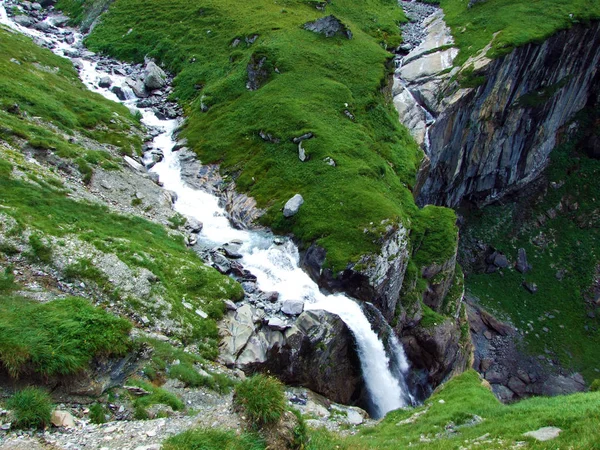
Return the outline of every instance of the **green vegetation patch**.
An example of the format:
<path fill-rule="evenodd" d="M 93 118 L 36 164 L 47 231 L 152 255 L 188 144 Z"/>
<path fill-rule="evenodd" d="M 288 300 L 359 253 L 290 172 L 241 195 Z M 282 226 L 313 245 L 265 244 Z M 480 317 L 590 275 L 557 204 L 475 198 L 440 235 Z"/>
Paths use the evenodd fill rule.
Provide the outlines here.
<path fill-rule="evenodd" d="M 40 388 L 33 387 L 29 387 L 17 392 L 6 402 L 6 406 L 11 410 L 14 420 L 13 426 L 17 428 L 44 428 L 50 424 L 52 408 L 52 402 L 48 393 Z"/>
<path fill-rule="evenodd" d="M 478 3 L 469 8 L 469 0 L 440 0 L 440 4 L 444 11 L 446 23 L 450 26 L 456 44 L 461 50 L 454 64 L 461 65 L 471 56 L 477 53 L 493 41 L 488 57 L 497 57 L 510 52 L 513 48 L 533 42 L 540 43 L 558 31 L 569 28 L 578 23 L 600 18 L 600 3 L 594 0 L 537 0 L 533 1 L 513 0 L 489 0 Z"/>
<path fill-rule="evenodd" d="M 367 448 L 380 449 L 396 449 L 405 447 L 442 450 L 466 448 L 507 449 L 519 442 L 527 442 L 527 448 L 546 449 L 568 448 L 577 449 L 587 449 L 600 448 L 600 436 L 597 431 L 597 425 L 600 418 L 600 393 L 589 393 L 549 398 L 533 398 L 511 405 L 503 405 L 497 400 L 489 389 L 484 386 L 478 374 L 471 370 L 451 380 L 440 388 L 423 406 L 415 409 L 399 410 L 389 413 L 382 423 L 372 428 L 363 429 L 357 436 L 347 440 Z M 563 429 L 557 439 L 543 443 L 536 442 L 533 438 L 522 436 L 527 432 L 550 426 Z"/>
<path fill-rule="evenodd" d="M 98 142 L 116 146 L 122 154 L 131 154 L 139 151 L 141 144 L 139 134 L 135 129 L 139 124 L 126 107 L 110 101 L 86 88 L 80 80 L 76 71 L 70 61 L 34 44 L 29 37 L 0 28 L 0 138 L 10 140 L 17 138 L 25 139 L 31 147 L 44 151 L 52 150 L 60 156 L 73 159 L 77 158 L 82 173 L 89 172 L 88 164 L 111 166 L 111 156 L 105 152 L 88 150 L 68 140 L 75 131 Z"/>
<path fill-rule="evenodd" d="M 533 199 L 530 203 L 519 208 L 513 204 L 491 206 L 471 215 L 462 236 L 474 242 L 481 240 L 506 254 L 510 261 L 515 262 L 518 248 L 524 248 L 533 270 L 523 275 L 511 267 L 498 273 L 469 275 L 466 279 L 467 291 L 479 298 L 483 306 L 501 316 L 510 318 L 517 328 L 524 331 L 526 350 L 533 354 L 544 354 L 548 351 L 564 366 L 581 372 L 590 383 L 600 369 L 597 352 L 600 347 L 600 312 L 594 303 L 594 296 L 590 289 L 600 261 L 600 212 L 598 206 L 598 193 L 600 189 L 600 162 L 577 152 L 573 145 L 565 145 L 552 151 L 550 165 L 546 173 L 550 185 L 543 200 Z M 533 295 L 522 286 L 523 282 L 535 283 L 539 290 Z"/>
<path fill-rule="evenodd" d="M 232 431 L 198 429 L 184 432 L 170 438 L 164 442 L 162 448 L 165 450 L 265 450 L 265 444 L 263 440 L 257 435 L 246 433 L 239 435 Z"/>
<path fill-rule="evenodd" d="M 183 134 L 204 163 L 218 162 L 229 180 L 235 178 L 237 188 L 252 195 L 266 212 L 261 221 L 280 233 L 292 232 L 305 244 L 316 242 L 328 251 L 326 264 L 338 271 L 362 255 L 377 251 L 379 236 L 368 231 L 372 223 L 378 224 L 385 219 L 396 219 L 406 224 L 420 220 L 411 192 L 422 153 L 406 129 L 399 125 L 397 114 L 386 97 L 392 55 L 385 49 L 400 44 L 399 23 L 406 19 L 395 0 L 339 0 L 327 4 L 325 13 L 316 9 L 314 0 L 262 0 L 233 3 L 227 0 L 207 0 L 200 4 L 177 0 L 167 3 L 156 0 L 119 0 L 113 4 L 86 41 L 91 50 L 107 53 L 120 59 L 142 62 L 145 56 L 154 57 L 176 75 L 174 97 L 184 105 L 188 120 Z M 341 36 L 328 38 L 303 29 L 303 24 L 330 14 L 334 15 L 354 34 L 351 40 Z M 267 75 L 258 91 L 248 91 L 247 65 L 263 59 Z M 306 200 L 296 217 L 285 219 L 281 211 L 286 201 L 298 192 Z M 298 147 L 291 139 L 311 131 L 315 137 L 302 143 L 309 160 L 302 163 L 298 157 Z M 62 0 L 58 6 L 77 15 L 80 11 L 81 1 Z M 259 135 L 261 131 L 274 137 L 267 143 Z M 337 166 L 327 165 L 326 158 L 332 158 Z"/>
<path fill-rule="evenodd" d="M 13 217 L 22 228 L 28 227 L 47 237 L 41 242 L 47 247 L 52 238 L 67 238 L 74 236 L 92 245 L 102 252 L 115 254 L 132 269 L 146 268 L 158 278 L 153 283 L 153 293 L 170 303 L 170 317 L 185 325 L 186 329 L 180 337 L 185 340 L 197 342 L 204 356 L 212 358 L 217 356 L 218 333 L 216 323 L 224 313 L 223 299 L 237 299 L 243 296 L 243 291 L 238 283 L 204 264 L 195 253 L 187 248 L 181 235 L 170 233 L 167 228 L 138 217 L 115 214 L 102 205 L 73 200 L 64 189 L 54 187 L 47 183 L 42 184 L 10 176 L 0 176 L 0 203 L 3 213 Z M 67 267 L 66 276 L 88 278 L 106 289 L 114 289 L 92 266 L 89 260 L 77 261 Z M 204 319 L 182 305 L 182 299 L 201 309 L 210 317 Z M 31 171 L 32 167 L 26 165 L 22 159 L 17 159 L 17 167 L 24 172 Z M 0 162 L 14 156 L 0 146 Z M 133 302 L 130 306 L 137 314 L 144 313 L 143 306 Z M 118 297 L 120 292 L 107 292 Z"/>
<path fill-rule="evenodd" d="M 132 325 L 128 321 L 114 316 L 97 307 L 92 306 L 85 299 L 73 298 L 53 301 L 43 304 L 23 298 L 2 296 L 0 300 L 0 360 L 4 368 L 15 378 L 25 374 L 34 373 L 46 376 L 61 375 L 71 375 L 87 367 L 94 357 L 122 356 L 131 348 L 131 341 L 127 338 Z"/>
<path fill-rule="evenodd" d="M 139 387 L 150 393 L 149 395 L 135 396 L 132 399 L 135 412 L 134 413 L 136 419 L 140 420 L 144 420 L 149 418 L 147 410 L 151 406 L 160 404 L 168 406 L 174 411 L 179 411 L 184 409 L 185 405 L 181 399 L 176 395 L 162 388 L 158 387 L 139 379 L 130 379 L 127 383 L 130 385 Z"/>

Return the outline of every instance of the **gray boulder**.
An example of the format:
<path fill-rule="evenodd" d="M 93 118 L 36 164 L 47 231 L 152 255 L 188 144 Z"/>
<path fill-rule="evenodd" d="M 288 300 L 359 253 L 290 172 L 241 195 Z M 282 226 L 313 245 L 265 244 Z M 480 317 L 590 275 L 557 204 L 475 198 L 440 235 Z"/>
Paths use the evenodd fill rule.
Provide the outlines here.
<path fill-rule="evenodd" d="M 299 194 L 296 194 L 284 205 L 283 215 L 288 218 L 294 216 L 299 210 L 304 201 L 303 197 Z"/>
<path fill-rule="evenodd" d="M 517 261 L 515 266 L 516 270 L 523 274 L 529 272 L 532 268 L 532 267 L 528 262 L 526 252 L 524 248 L 519 248 L 518 250 L 518 254 Z"/>
<path fill-rule="evenodd" d="M 144 72 L 144 83 L 145 87 L 149 90 L 161 89 L 166 85 L 167 81 L 167 76 L 165 72 L 157 65 L 151 61 L 146 64 Z"/>
<path fill-rule="evenodd" d="M 282 303 L 281 311 L 285 314 L 288 315 L 300 315 L 304 310 L 304 302 L 301 300 L 287 300 Z"/>
<path fill-rule="evenodd" d="M 338 35 L 351 39 L 352 37 L 352 32 L 334 16 L 330 15 L 305 24 L 304 27 L 306 30 L 325 35 L 327 37 L 331 37 Z"/>
<path fill-rule="evenodd" d="M 112 85 L 112 81 L 110 77 L 108 76 L 104 76 L 99 79 L 98 86 L 102 88 L 108 88 Z"/>

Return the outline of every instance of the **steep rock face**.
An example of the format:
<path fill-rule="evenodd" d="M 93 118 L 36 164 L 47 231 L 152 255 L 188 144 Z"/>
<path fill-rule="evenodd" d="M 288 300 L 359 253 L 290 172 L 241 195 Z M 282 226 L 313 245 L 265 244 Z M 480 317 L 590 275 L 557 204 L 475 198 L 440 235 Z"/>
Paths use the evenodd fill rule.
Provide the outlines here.
<path fill-rule="evenodd" d="M 391 320 L 394 316 L 409 259 L 408 245 L 409 241 L 409 231 L 400 223 L 387 223 L 385 227 L 385 232 L 380 241 L 381 248 L 379 254 L 369 255 L 364 255 L 358 262 L 336 275 L 329 269 L 323 268 L 326 254 L 323 249 L 315 245 L 311 246 L 304 254 L 301 263 L 310 276 L 319 283 L 319 285 L 331 291 L 344 292 L 355 298 L 375 304 L 387 319 Z"/>
<path fill-rule="evenodd" d="M 449 82 L 437 98 L 445 98 L 438 104 L 430 105 L 439 116 L 429 130 L 431 150 L 429 167 L 421 175 L 422 185 L 417 195 L 417 203 L 456 206 L 466 199 L 481 206 L 496 200 L 536 178 L 547 163 L 549 154 L 556 144 L 556 134 L 574 114 L 585 106 L 591 94 L 599 89 L 598 65 L 600 58 L 600 25 L 597 21 L 588 27 L 578 26 L 558 33 L 541 44 L 530 44 L 516 49 L 507 56 L 493 60 L 484 57 L 486 49 L 463 65 L 456 79 L 475 83 L 484 80 L 479 87 L 461 89 L 457 82 Z"/>

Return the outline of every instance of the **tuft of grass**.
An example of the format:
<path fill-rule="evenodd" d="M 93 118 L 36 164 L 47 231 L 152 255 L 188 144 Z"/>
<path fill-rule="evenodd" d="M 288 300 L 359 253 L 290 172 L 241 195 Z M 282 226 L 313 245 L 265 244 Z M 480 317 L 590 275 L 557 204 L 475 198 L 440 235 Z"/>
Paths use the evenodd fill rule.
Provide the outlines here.
<path fill-rule="evenodd" d="M 150 393 L 150 395 L 132 398 L 135 411 L 135 418 L 139 420 L 144 420 L 149 418 L 147 411 L 147 408 L 153 405 L 160 404 L 170 406 L 175 411 L 179 411 L 185 408 L 184 402 L 174 394 L 169 392 L 162 388 L 158 387 L 139 379 L 129 379 L 128 384 L 142 388 Z"/>
<path fill-rule="evenodd" d="M 600 392 L 600 379 L 596 379 L 591 383 L 590 387 L 590 391 L 593 392 Z"/>
<path fill-rule="evenodd" d="M 1 296 L 0 301 L 0 361 L 4 369 L 14 378 L 27 374 L 37 374 L 45 376 L 62 375 L 71 375 L 87 367 L 93 358 L 104 356 L 119 356 L 125 354 L 132 347 L 128 337 L 131 325 L 128 321 L 113 316 L 99 308 L 93 307 L 88 301 L 78 298 L 69 298 L 62 300 L 56 300 L 43 304 L 20 297 Z"/>
<path fill-rule="evenodd" d="M 264 450 L 266 446 L 263 440 L 257 435 L 248 433 L 244 433 L 237 435 L 230 431 L 226 431 L 211 429 L 197 429 L 184 432 L 170 438 L 163 443 L 163 450 Z"/>
<path fill-rule="evenodd" d="M 273 377 L 260 374 L 256 374 L 240 382 L 235 389 L 234 402 L 236 406 L 243 410 L 253 428 L 259 429 L 265 426 L 272 425 L 279 421 L 286 408 L 286 400 L 282 383 Z"/>
<path fill-rule="evenodd" d="M 0 295 L 5 294 L 16 289 L 19 286 L 14 282 L 15 278 L 12 272 L 12 267 L 8 266 L 3 272 L 0 272 Z"/>
<path fill-rule="evenodd" d="M 17 392 L 6 402 L 6 406 L 11 410 L 14 417 L 13 425 L 18 428 L 22 428 L 26 429 L 33 428 L 45 428 L 50 423 L 52 408 L 52 402 L 48 393 L 40 388 L 34 387 L 29 387 Z"/>
<path fill-rule="evenodd" d="M 95 403 L 90 407 L 90 411 L 89 415 L 91 423 L 96 424 L 101 424 L 106 423 L 107 419 L 106 420 L 107 409 L 103 404 L 99 403 Z"/>
<path fill-rule="evenodd" d="M 32 234 L 29 238 L 29 243 L 32 249 L 31 254 L 31 258 L 40 262 L 48 264 L 52 263 L 52 250 L 51 246 L 44 242 L 42 238 L 39 234 Z"/>

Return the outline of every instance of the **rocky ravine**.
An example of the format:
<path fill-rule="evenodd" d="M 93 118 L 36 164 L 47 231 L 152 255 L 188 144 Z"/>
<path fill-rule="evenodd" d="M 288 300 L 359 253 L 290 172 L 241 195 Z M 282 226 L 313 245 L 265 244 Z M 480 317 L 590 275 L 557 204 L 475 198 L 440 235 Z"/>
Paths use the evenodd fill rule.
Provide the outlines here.
<path fill-rule="evenodd" d="M 537 177 L 546 166 L 550 152 L 556 145 L 556 136 L 575 114 L 595 99 L 594 95 L 600 87 L 598 67 L 600 60 L 600 24 L 595 22 L 588 26 L 578 25 L 557 33 L 542 44 L 529 44 L 514 50 L 508 55 L 495 59 L 486 58 L 487 47 L 459 67 L 453 67 L 453 59 L 458 52 L 452 47 L 452 38 L 439 11 L 422 21 L 427 37 L 406 56 L 397 72 L 400 82 L 396 83 L 396 103 L 402 121 L 425 146 L 427 157 L 422 165 L 415 194 L 419 205 L 432 204 L 456 207 L 466 200 L 480 206 L 491 203 L 524 186 Z M 433 116 L 428 117 L 423 108 Z"/>

